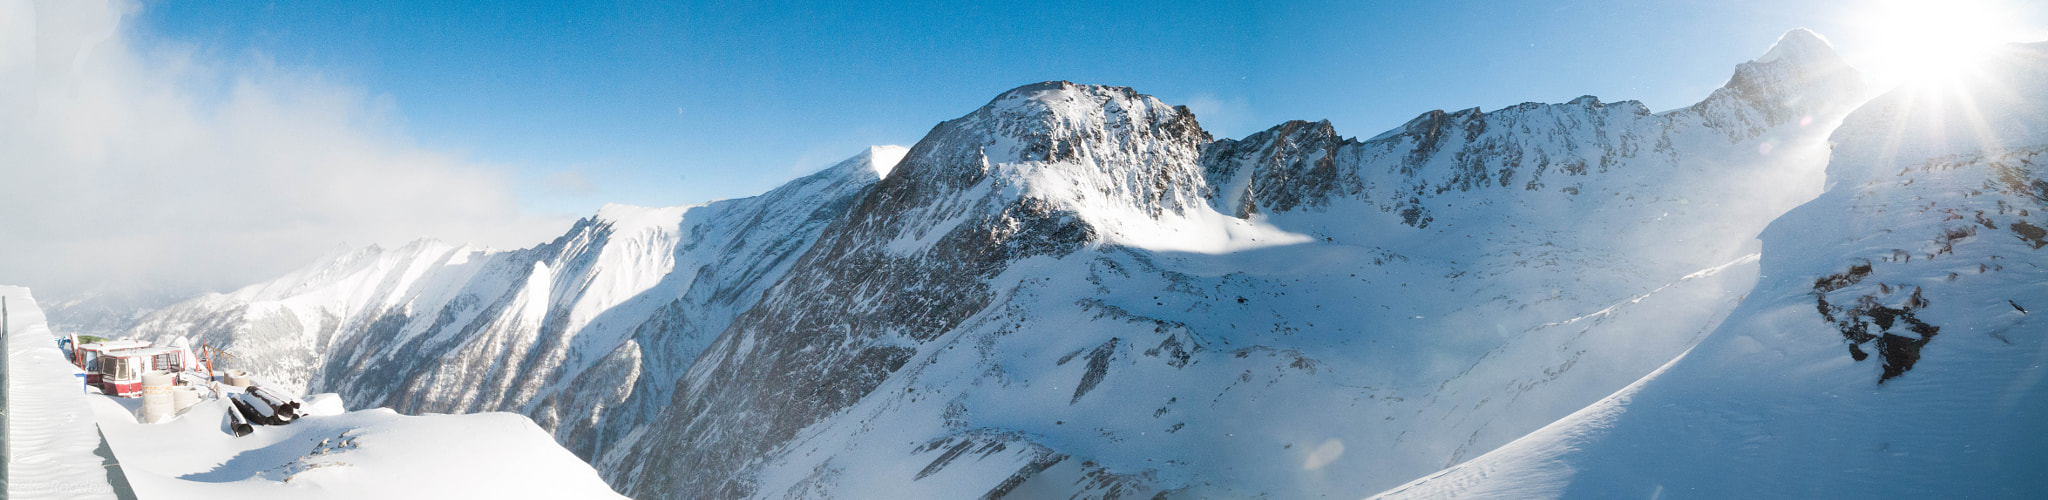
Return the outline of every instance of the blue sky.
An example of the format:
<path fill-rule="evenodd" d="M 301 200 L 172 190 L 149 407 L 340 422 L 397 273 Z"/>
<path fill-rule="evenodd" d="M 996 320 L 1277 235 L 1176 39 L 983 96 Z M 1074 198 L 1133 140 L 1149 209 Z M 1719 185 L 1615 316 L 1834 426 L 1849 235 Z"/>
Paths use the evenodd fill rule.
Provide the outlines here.
<path fill-rule="evenodd" d="M 0 152 L 0 213 L 36 214 L 0 220 L 0 279 L 58 295 L 96 289 L 227 290 L 307 266 L 344 248 L 396 247 L 424 237 L 509 250 L 548 241 L 607 202 L 662 207 L 753 195 L 879 144 L 912 145 L 935 124 L 970 112 L 1004 90 L 1048 79 L 1127 86 L 1194 109 L 1204 126 L 1219 137 L 1242 137 L 1290 119 L 1329 119 L 1347 136 L 1370 137 L 1428 111 L 1566 101 L 1585 94 L 1667 110 L 1697 102 L 1791 28 L 1808 27 L 1828 37 L 1849 62 L 1890 82 L 1926 74 L 1994 42 L 2048 40 L 2048 2 L 2015 0 L 1439 2 L 977 2 L 937 3 L 415 2 L 68 0 L 0 3 Z"/>
<path fill-rule="evenodd" d="M 934 124 L 969 112 L 1007 88 L 1046 79 L 1126 86 L 1195 108 L 1204 125 L 1220 137 L 1240 137 L 1290 119 L 1330 119 L 1346 135 L 1371 136 L 1430 109 L 1495 108 L 1527 101 L 1556 102 L 1591 93 L 1609 101 L 1637 99 L 1660 111 L 1693 103 L 1721 84 L 1738 63 L 1761 54 L 1786 29 L 1807 26 L 1829 37 L 1855 63 L 1858 44 L 1875 35 L 1852 13 L 1869 7 L 1851 2 L 1737 1 L 1714 2 L 1229 2 L 852 2 L 844 5 L 797 2 L 319 2 L 146 2 L 129 27 L 145 43 L 185 46 L 228 65 L 272 64 L 359 87 L 389 106 L 409 139 L 430 150 L 449 151 L 511 170 L 524 210 L 585 215 L 604 202 L 669 205 L 751 195 L 877 144 L 910 145 Z"/>

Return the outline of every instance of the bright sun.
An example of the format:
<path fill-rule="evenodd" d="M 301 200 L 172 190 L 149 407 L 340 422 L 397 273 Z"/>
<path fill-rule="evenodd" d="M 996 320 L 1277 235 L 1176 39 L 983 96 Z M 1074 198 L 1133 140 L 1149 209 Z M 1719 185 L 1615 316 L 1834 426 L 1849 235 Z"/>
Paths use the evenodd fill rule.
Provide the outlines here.
<path fill-rule="evenodd" d="M 1952 78 L 1970 72 L 1999 44 L 2018 41 L 2015 36 L 2022 31 L 2011 14 L 2016 11 L 1995 0 L 1946 0 L 1942 1 L 1880 0 L 1859 9 L 1860 24 L 1866 32 L 1864 39 L 1877 42 L 1871 48 L 1871 57 L 1857 65 L 1879 81 L 1897 83 L 1934 78 Z"/>

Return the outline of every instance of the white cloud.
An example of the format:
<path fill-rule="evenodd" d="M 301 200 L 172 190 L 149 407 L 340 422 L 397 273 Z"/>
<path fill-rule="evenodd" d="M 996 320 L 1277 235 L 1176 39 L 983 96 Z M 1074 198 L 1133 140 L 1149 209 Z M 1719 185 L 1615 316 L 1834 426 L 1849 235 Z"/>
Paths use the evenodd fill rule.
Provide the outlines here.
<path fill-rule="evenodd" d="M 196 58 L 188 48 L 136 46 L 118 26 L 133 6 L 117 2 L 0 0 L 0 173 L 0 282 L 27 285 L 60 295 L 107 283 L 222 289 L 258 281 L 304 265 L 341 243 L 396 245 L 422 236 L 510 248 L 539 243 L 567 227 L 567 219 L 522 215 L 505 169 L 413 146 L 393 119 L 393 106 L 359 89 L 328 81 L 309 71 L 277 68 L 253 57 L 232 65 Z"/>

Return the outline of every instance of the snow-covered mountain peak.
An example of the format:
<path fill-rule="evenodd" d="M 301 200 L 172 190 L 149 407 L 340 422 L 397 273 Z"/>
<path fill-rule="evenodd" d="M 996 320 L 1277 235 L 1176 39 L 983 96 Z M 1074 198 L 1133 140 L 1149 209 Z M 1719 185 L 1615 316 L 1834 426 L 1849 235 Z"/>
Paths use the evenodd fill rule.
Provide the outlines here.
<path fill-rule="evenodd" d="M 1800 129 L 1830 131 L 1839 121 L 1834 121 L 1874 95 L 1859 71 L 1847 65 L 1824 39 L 1804 29 L 1796 29 L 1785 34 L 1769 51 L 1755 60 L 1739 64 L 1728 82 L 1699 103 L 1667 113 L 1722 130 L 1730 142 L 1756 139 L 1770 129 L 1787 124 L 1797 124 Z"/>
<path fill-rule="evenodd" d="M 857 159 L 863 159 L 867 162 L 868 166 L 876 175 L 877 179 L 886 177 L 908 152 L 908 148 L 895 145 L 878 145 L 872 146 Z"/>
<path fill-rule="evenodd" d="M 647 220 L 657 212 L 681 207 L 655 208 L 615 203 L 607 203 L 601 207 L 595 215 L 595 219 L 616 225 L 631 226 L 641 226 L 653 221 Z"/>
<path fill-rule="evenodd" d="M 1000 94 L 987 105 L 960 118 L 943 122 L 909 151 L 856 212 L 881 216 L 875 220 L 892 226 L 904 221 L 924 221 L 907 226 L 945 230 L 968 216 L 1009 209 L 1014 203 L 1030 203 L 1032 213 L 1067 212 L 1134 211 L 1147 218 L 1180 213 L 1199 204 L 1204 183 L 1196 161 L 1200 147 L 1211 139 L 1185 107 L 1172 106 L 1126 87 L 1095 86 L 1056 81 L 1023 86 Z M 927 231 L 919 229 L 909 236 L 922 239 Z"/>
<path fill-rule="evenodd" d="M 1169 106 L 1150 95 L 1139 93 L 1130 87 L 1080 84 L 1068 81 L 1047 81 L 1020 86 L 999 94 L 983 109 L 1000 113 L 1019 111 L 1049 120 L 1092 121 L 1090 117 L 1100 117 L 1102 110 L 1112 108 L 1126 108 L 1137 111 L 1147 107 L 1154 107 L 1177 113 L 1187 113 L 1178 106 Z M 1155 116 L 1162 122 L 1169 119 L 1172 115 Z"/>
<path fill-rule="evenodd" d="M 1790 105 L 1809 97 L 1832 97 L 1818 94 L 1845 94 L 1855 101 L 1836 104 L 1840 106 L 1852 107 L 1869 97 L 1868 91 L 1861 83 L 1861 75 L 1844 61 L 1824 39 L 1806 29 L 1795 29 L 1786 33 L 1763 55 L 1752 61 L 1740 64 L 1730 81 L 1716 95 L 1735 90 L 1755 99 L 1770 97 Z"/>
<path fill-rule="evenodd" d="M 1044 162 L 1051 163 L 1091 157 L 1099 161 L 1115 156 L 1147 152 L 1155 141 L 1173 142 L 1175 146 L 1193 147 L 1211 139 L 1195 121 L 1192 113 L 1182 106 L 1170 106 L 1149 95 L 1141 94 L 1128 87 L 1085 85 L 1064 81 L 1053 81 L 1022 86 L 1003 93 L 986 106 L 970 115 L 968 119 L 988 122 L 991 139 L 997 141 L 986 150 L 990 163 Z"/>
<path fill-rule="evenodd" d="M 1765 64 L 1783 59 L 1801 65 L 1841 66 L 1845 64 L 1829 42 L 1819 35 L 1805 28 L 1795 28 L 1784 33 L 1765 54 L 1754 61 Z"/>
<path fill-rule="evenodd" d="M 861 186 L 875 182 L 887 177 L 910 150 L 902 146 L 892 145 L 874 145 L 863 150 L 858 154 L 827 167 L 814 175 L 834 179 L 826 182 L 841 182 Z M 807 183 L 810 181 L 799 181 L 799 183 Z"/>

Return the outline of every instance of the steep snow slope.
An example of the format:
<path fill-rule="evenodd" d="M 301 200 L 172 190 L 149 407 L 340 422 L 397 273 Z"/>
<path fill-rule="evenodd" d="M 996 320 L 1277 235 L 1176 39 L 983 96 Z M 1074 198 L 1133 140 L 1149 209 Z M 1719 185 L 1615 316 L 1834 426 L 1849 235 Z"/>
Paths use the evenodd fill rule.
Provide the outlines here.
<path fill-rule="evenodd" d="M 7 482 L 0 486 L 0 497 L 16 499 L 117 499 L 104 458 L 95 452 L 102 446 L 99 430 L 91 424 L 93 414 L 76 369 L 65 360 L 39 306 L 26 287 L 0 286 L 0 297 L 6 297 L 6 342 L 4 370 L 6 424 Z"/>
<path fill-rule="evenodd" d="M 2038 498 L 2048 494 L 2039 464 L 2048 463 L 2048 337 L 2036 315 L 2048 309 L 2048 240 L 2048 100 L 2048 43 L 2009 46 L 1980 73 L 1942 76 L 1892 91 L 1855 111 L 1836 132 L 1825 194 L 1776 220 L 1763 235 L 1763 280 L 1723 326 L 1670 366 L 1581 412 L 1471 462 L 1386 492 L 1384 498 L 1600 497 L 1767 498 L 1773 497 L 1976 498 Z"/>
<path fill-rule="evenodd" d="M 385 250 L 374 246 L 357 250 L 339 250 L 316 265 L 224 295 L 208 295 L 149 314 L 132 332 L 142 337 L 165 341 L 193 331 L 194 339 L 223 344 L 234 355 L 233 366 L 249 369 L 295 391 L 302 391 L 312 379 L 336 333 L 363 330 L 361 313 L 423 302 L 446 302 L 449 297 L 448 283 L 458 283 L 472 278 L 495 252 L 422 240 L 397 249 Z"/>
<path fill-rule="evenodd" d="M 1377 490 L 1458 462 L 1521 436 L 1619 389 L 1690 346 L 1732 308 L 1755 277 L 1753 237 L 1769 219 L 1818 193 L 1827 132 L 1861 96 L 1856 77 L 1816 35 L 1795 30 L 1699 105 L 1664 113 L 1587 97 L 1563 104 L 1428 114 L 1365 142 L 1338 137 L 1326 123 L 1292 122 L 1243 140 L 1210 142 L 1188 112 L 1126 89 L 1052 82 L 1013 89 L 972 114 L 939 125 L 707 350 L 689 370 L 659 419 L 599 461 L 598 467 L 633 496 L 1124 496 L 1153 494 L 1301 497 Z"/>
<path fill-rule="evenodd" d="M 518 251 L 494 251 L 423 241 L 388 250 L 373 247 L 339 254 L 305 270 L 228 294 L 204 297 L 152 313 L 132 332 L 141 337 L 165 339 L 181 334 L 225 346 L 235 357 L 229 362 L 296 389 L 336 392 L 363 407 L 387 406 L 405 413 L 511 411 L 528 414 L 579 455 L 590 457 L 666 405 L 671 385 L 701 350 L 806 250 L 818 232 L 902 156 L 902 148 L 876 147 L 850 160 L 757 197 L 692 206 L 654 209 L 612 205 L 552 242 Z"/>

